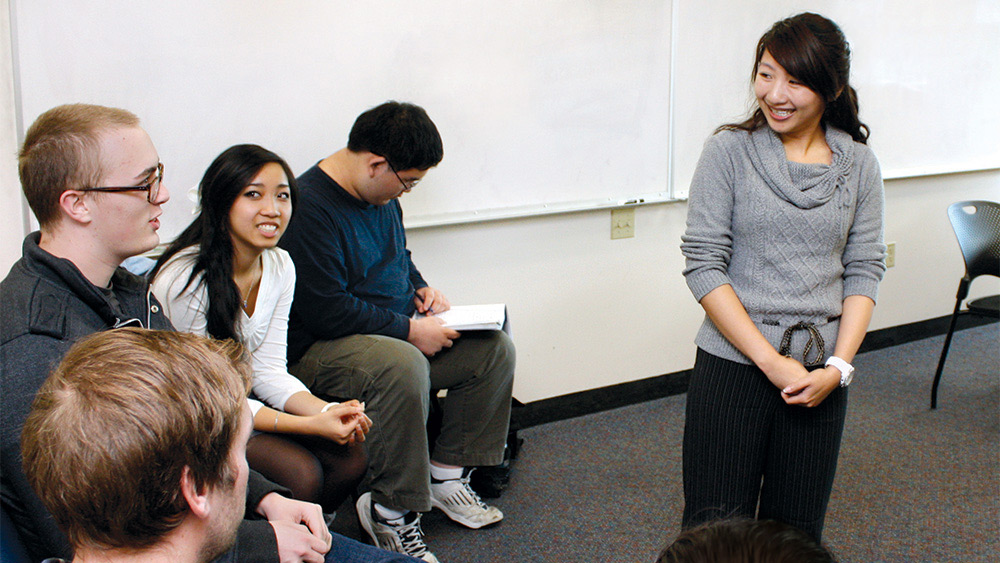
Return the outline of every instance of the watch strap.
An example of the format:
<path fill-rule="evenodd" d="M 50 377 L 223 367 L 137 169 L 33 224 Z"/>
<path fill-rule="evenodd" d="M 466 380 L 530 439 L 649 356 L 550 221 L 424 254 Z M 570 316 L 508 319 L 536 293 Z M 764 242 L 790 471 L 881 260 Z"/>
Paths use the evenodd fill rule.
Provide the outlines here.
<path fill-rule="evenodd" d="M 826 361 L 825 366 L 832 366 L 839 370 L 841 374 L 840 383 L 840 387 L 846 387 L 851 383 L 855 369 L 853 366 L 841 358 L 835 356 L 831 356 Z"/>

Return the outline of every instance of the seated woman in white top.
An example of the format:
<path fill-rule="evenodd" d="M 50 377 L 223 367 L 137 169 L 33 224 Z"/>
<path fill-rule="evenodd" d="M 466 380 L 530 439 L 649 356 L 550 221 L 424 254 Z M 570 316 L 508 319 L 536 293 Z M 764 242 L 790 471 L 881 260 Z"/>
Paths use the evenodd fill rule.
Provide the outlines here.
<path fill-rule="evenodd" d="M 275 247 L 290 219 L 296 195 L 295 179 L 287 164 L 274 153 L 255 145 L 237 145 L 226 150 L 210 165 L 199 185 L 201 208 L 198 216 L 164 252 L 151 273 L 153 290 L 176 329 L 241 342 L 251 357 L 253 368 L 253 395 L 259 400 L 251 400 L 255 432 L 247 446 L 248 465 L 270 479 L 290 489 L 295 498 L 321 504 L 326 512 L 333 512 L 355 488 L 365 474 L 367 459 L 361 444 L 371 424 L 358 400 L 330 404 L 316 397 L 286 369 L 286 331 L 295 282 L 295 268 L 286 251 Z"/>

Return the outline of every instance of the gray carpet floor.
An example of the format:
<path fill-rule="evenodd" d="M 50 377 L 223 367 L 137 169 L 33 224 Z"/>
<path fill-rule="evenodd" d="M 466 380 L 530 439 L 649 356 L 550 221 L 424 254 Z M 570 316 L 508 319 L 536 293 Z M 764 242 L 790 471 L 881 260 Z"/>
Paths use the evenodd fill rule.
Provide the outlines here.
<path fill-rule="evenodd" d="M 842 562 L 1000 562 L 1000 323 L 957 332 L 940 389 L 938 410 L 929 410 L 930 383 L 944 337 L 935 337 L 859 355 L 837 476 L 823 540 Z M 504 511 L 506 520 L 491 528 L 475 531 L 463 529 L 436 511 L 424 516 L 423 526 L 430 547 L 443 563 L 476 562 L 654 562 L 660 549 L 677 534 L 682 507 L 681 452 L 685 396 L 680 395 L 522 430 L 525 443 L 515 464 L 510 488 L 494 503 Z M 334 530 L 360 538 L 352 510 L 341 508 Z"/>

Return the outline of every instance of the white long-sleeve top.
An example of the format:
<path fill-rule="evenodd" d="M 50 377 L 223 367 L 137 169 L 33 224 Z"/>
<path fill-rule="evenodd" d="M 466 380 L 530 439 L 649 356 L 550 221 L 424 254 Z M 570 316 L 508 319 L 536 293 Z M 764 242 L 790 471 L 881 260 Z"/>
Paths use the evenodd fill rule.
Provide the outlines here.
<path fill-rule="evenodd" d="M 266 249 L 262 255 L 262 276 L 253 315 L 248 317 L 242 309 L 238 315 L 239 329 L 243 345 L 252 358 L 253 376 L 252 389 L 257 398 L 273 408 L 283 411 L 287 399 L 298 392 L 309 391 L 302 382 L 287 371 L 286 349 L 288 318 L 293 297 L 296 277 L 294 265 L 288 253 L 278 248 Z M 165 312 L 177 330 L 207 336 L 207 314 L 208 303 L 207 288 L 201 283 L 201 275 L 184 290 L 191 273 L 199 248 L 195 245 L 178 253 L 165 264 L 152 283 L 153 292 L 162 304 Z M 262 407 L 261 403 L 250 400 L 253 415 Z"/>

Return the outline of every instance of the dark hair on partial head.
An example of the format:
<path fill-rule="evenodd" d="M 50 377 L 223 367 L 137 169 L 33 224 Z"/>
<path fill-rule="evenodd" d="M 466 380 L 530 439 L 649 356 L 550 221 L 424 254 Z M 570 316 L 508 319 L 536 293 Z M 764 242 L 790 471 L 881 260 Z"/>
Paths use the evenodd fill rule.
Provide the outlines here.
<path fill-rule="evenodd" d="M 239 289 L 233 279 L 233 264 L 234 250 L 231 237 L 229 215 L 234 202 L 265 165 L 275 162 L 281 166 L 288 180 L 293 210 L 297 200 L 297 186 L 294 175 L 285 161 L 275 153 L 254 144 L 244 144 L 231 147 L 219 155 L 207 169 L 199 185 L 200 212 L 188 227 L 173 241 L 159 258 L 149 276 L 152 280 L 168 260 L 182 250 L 196 244 L 201 245 L 189 278 L 182 291 L 187 291 L 198 276 L 204 274 L 200 283 L 206 285 L 209 302 L 206 317 L 208 334 L 216 338 L 241 340 L 238 333 L 237 322 L 241 301 Z"/>
<path fill-rule="evenodd" d="M 856 92 L 849 82 L 851 53 L 849 45 L 843 33 L 836 23 L 818 14 L 806 12 L 776 22 L 760 39 L 757 45 L 751 83 L 755 79 L 760 62 L 766 50 L 792 76 L 818 94 L 826 104 L 822 120 L 823 125 L 831 125 L 848 133 L 857 142 L 866 143 L 869 136 L 869 128 L 858 119 L 859 104 Z M 742 123 L 725 125 L 718 129 L 736 129 L 752 131 L 762 128 L 767 124 L 763 111 L 758 107 L 748 119 Z"/>
<path fill-rule="evenodd" d="M 658 558 L 657 563 L 837 563 L 832 554 L 805 532 L 788 524 L 772 520 L 757 520 L 739 518 L 712 521 L 681 532 L 671 545 L 666 547 Z"/>
<path fill-rule="evenodd" d="M 188 333 L 125 328 L 91 334 L 75 343 L 36 394 L 21 436 L 23 467 L 29 482 L 75 549 L 143 549 L 152 546 L 181 523 L 190 509 L 181 490 L 182 476 L 187 468 L 196 487 L 232 491 L 239 475 L 229 456 L 236 444 L 250 386 L 251 370 L 238 343 L 211 340 Z"/>
<path fill-rule="evenodd" d="M 348 149 L 353 152 L 367 151 L 386 158 L 394 169 L 398 171 L 413 169 L 426 170 L 437 165 L 443 158 L 443 143 L 437 128 L 424 109 L 413 104 L 390 101 L 362 113 L 356 120 L 349 135 Z"/>

